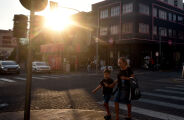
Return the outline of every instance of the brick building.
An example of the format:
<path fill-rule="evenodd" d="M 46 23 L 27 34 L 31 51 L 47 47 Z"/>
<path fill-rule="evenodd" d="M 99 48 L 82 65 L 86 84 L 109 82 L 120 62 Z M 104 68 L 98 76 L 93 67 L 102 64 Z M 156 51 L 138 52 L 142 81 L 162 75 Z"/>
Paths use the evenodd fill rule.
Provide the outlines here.
<path fill-rule="evenodd" d="M 120 56 L 128 56 L 131 60 L 132 66 L 140 66 L 143 64 L 145 56 L 151 56 L 155 61 L 158 60 L 155 53 L 160 53 L 159 55 L 160 57 L 158 62 L 168 65 L 172 67 L 179 65 L 184 61 L 184 17 L 183 0 L 106 0 L 92 5 L 92 11 L 95 15 L 95 23 L 98 29 L 92 34 L 99 36 L 100 40 L 99 48 L 100 54 L 100 59 L 105 60 L 107 64 L 116 64 L 117 58 Z"/>
<path fill-rule="evenodd" d="M 12 51 L 13 51 L 16 46 L 16 40 L 13 36 L 13 32 L 10 30 L 0 30 L 0 60 L 5 59 L 6 59 L 10 56 Z"/>

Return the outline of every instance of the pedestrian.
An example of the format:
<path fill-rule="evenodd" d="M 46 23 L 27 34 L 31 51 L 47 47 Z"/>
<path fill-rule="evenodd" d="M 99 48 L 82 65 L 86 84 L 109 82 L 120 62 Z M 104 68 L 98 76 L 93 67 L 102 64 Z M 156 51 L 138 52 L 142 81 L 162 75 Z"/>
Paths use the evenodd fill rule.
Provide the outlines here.
<path fill-rule="evenodd" d="M 97 87 L 98 88 L 95 88 L 92 92 L 92 93 L 96 93 L 100 88 L 103 88 L 103 94 L 104 102 L 104 106 L 106 110 L 107 114 L 108 115 L 104 116 L 105 120 L 111 120 L 111 114 L 109 108 L 109 104 L 108 104 L 110 100 L 113 90 L 113 88 L 107 87 L 105 87 L 104 83 L 108 85 L 111 85 L 113 83 L 113 79 L 110 77 L 111 71 L 107 69 L 105 69 L 104 72 L 104 77 L 100 83 Z"/>
<path fill-rule="evenodd" d="M 91 69 L 91 65 L 89 63 L 87 66 L 87 72 L 88 72 L 92 71 L 89 69 Z"/>
<path fill-rule="evenodd" d="M 122 103 L 127 105 L 128 112 L 128 116 L 124 119 L 129 120 L 131 120 L 131 107 L 132 109 L 131 104 L 131 90 L 130 81 L 130 77 L 134 77 L 133 71 L 132 71 L 130 67 L 128 67 L 127 60 L 125 58 L 121 57 L 118 60 L 118 64 L 120 68 L 120 70 L 117 76 L 117 80 L 114 81 L 113 84 L 109 85 L 105 83 L 104 83 L 106 87 L 110 87 L 113 88 L 117 83 L 117 87 L 115 94 L 115 100 L 114 98 L 115 106 L 116 116 L 116 120 L 119 120 L 119 103 Z"/>

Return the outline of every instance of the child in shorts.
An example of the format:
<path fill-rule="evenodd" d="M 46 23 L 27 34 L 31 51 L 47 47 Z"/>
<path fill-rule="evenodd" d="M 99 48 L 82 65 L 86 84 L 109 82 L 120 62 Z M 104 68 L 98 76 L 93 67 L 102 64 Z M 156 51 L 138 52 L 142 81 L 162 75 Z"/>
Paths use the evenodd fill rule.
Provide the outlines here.
<path fill-rule="evenodd" d="M 104 72 L 104 77 L 101 81 L 99 85 L 98 84 L 97 88 L 96 88 L 91 92 L 95 93 L 101 88 L 103 88 L 103 92 L 104 102 L 104 106 L 107 112 L 107 115 L 103 117 L 107 120 L 110 120 L 111 118 L 111 114 L 109 108 L 109 104 L 108 104 L 110 100 L 113 90 L 113 88 L 107 87 L 105 87 L 104 83 L 110 85 L 113 83 L 113 79 L 110 77 L 111 71 L 107 69 L 105 69 Z"/>

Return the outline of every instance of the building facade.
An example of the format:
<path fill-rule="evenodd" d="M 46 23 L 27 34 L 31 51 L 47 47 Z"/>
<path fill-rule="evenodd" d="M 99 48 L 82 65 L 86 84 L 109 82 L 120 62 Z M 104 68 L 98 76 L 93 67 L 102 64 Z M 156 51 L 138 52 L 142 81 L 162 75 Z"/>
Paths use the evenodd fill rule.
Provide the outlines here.
<path fill-rule="evenodd" d="M 149 56 L 159 63 L 164 62 L 161 64 L 169 65 L 172 67 L 179 65 L 184 61 L 184 15 L 183 4 L 182 0 L 120 0 L 107 0 L 102 2 L 98 3 L 92 5 L 92 11 L 96 14 L 95 18 L 96 30 L 93 34 L 99 37 L 100 41 L 99 42 L 100 59 L 105 60 L 106 64 L 115 65 L 118 57 L 123 56 L 128 57 L 131 61 L 132 66 L 140 66 L 144 64 L 144 60 L 145 56 Z"/>
<path fill-rule="evenodd" d="M 16 40 L 13 36 L 13 32 L 10 30 L 0 30 L 0 60 L 5 59 L 7 59 L 11 54 L 16 46 Z"/>

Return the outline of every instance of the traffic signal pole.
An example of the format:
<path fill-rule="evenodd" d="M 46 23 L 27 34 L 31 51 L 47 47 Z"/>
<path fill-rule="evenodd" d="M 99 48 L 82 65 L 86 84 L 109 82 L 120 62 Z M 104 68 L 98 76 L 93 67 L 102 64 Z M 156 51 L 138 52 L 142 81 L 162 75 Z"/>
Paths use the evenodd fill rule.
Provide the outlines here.
<path fill-rule="evenodd" d="M 32 24 L 33 22 L 34 12 L 31 8 L 30 13 L 30 25 L 29 38 L 28 51 L 27 66 L 27 77 L 26 86 L 26 90 L 25 105 L 24 116 L 24 120 L 30 120 L 30 113 L 31 97 L 31 93 L 32 77 L 32 47 L 33 31 Z"/>

